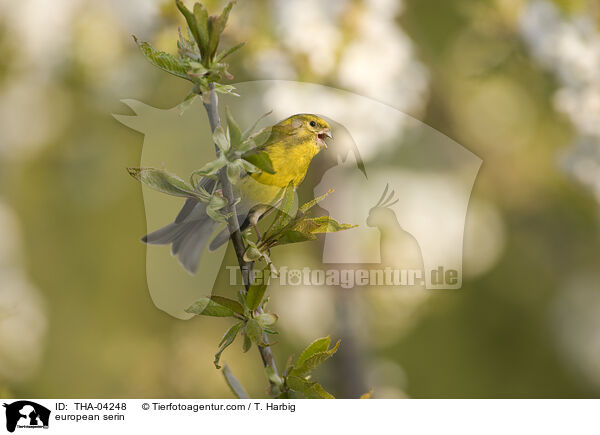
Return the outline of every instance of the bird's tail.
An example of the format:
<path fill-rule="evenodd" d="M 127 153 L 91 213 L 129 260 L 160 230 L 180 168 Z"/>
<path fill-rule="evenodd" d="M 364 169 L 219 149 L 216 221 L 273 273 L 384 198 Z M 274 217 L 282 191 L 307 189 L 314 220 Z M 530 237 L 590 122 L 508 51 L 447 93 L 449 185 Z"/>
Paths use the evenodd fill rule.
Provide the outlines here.
<path fill-rule="evenodd" d="M 177 257 L 180 263 L 188 272 L 195 274 L 198 268 L 201 256 L 207 244 L 210 237 L 214 232 L 218 224 L 213 220 L 203 212 L 194 219 L 184 220 L 179 217 L 173 222 L 143 237 L 142 240 L 144 243 L 157 245 L 166 245 L 171 244 L 171 254 Z M 198 207 L 204 207 L 203 203 L 195 206 Z M 197 210 L 194 214 L 198 214 Z"/>
<path fill-rule="evenodd" d="M 224 228 L 220 233 L 216 235 L 209 245 L 209 249 L 210 251 L 214 251 L 217 249 L 229 240 L 230 236 L 230 232 L 229 232 L 228 228 Z"/>

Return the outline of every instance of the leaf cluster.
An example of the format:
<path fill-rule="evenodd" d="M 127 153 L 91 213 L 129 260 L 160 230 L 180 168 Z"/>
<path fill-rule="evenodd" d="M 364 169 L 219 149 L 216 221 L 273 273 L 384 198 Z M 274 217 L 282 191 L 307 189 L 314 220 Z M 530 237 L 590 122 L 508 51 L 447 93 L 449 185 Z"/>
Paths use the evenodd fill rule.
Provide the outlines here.
<path fill-rule="evenodd" d="M 308 398 L 334 399 L 334 396 L 329 393 L 319 384 L 311 380 L 311 372 L 332 356 L 338 350 L 340 343 L 339 339 L 334 346 L 330 348 L 331 340 L 329 336 L 316 340 L 304 349 L 296 361 L 294 363 L 292 358 L 289 359 L 282 381 L 282 394 L 288 396 L 290 391 L 299 393 Z"/>
<path fill-rule="evenodd" d="M 130 175 L 147 186 L 155 190 L 172 196 L 192 198 L 207 204 L 206 212 L 215 221 L 225 223 L 229 216 L 220 212 L 228 203 L 227 199 L 223 197 L 222 192 L 214 188 L 210 193 L 200 185 L 192 186 L 179 177 L 163 169 L 153 168 L 137 168 L 131 167 L 127 169 Z"/>
<path fill-rule="evenodd" d="M 253 134 L 258 122 L 268 114 L 263 115 L 248 130 L 242 131 L 227 107 L 227 127 L 218 126 L 213 133 L 212 139 L 219 151 L 216 159 L 207 163 L 199 169 L 192 172 L 188 183 L 176 175 L 163 169 L 153 168 L 127 168 L 130 175 L 150 188 L 169 195 L 195 199 L 206 204 L 207 214 L 214 220 L 224 224 L 231 215 L 220 212 L 227 206 L 228 202 L 219 189 L 220 183 L 218 172 L 225 167 L 227 176 L 233 185 L 237 182 L 242 173 L 251 173 L 263 171 L 274 174 L 273 166 L 270 158 L 266 152 L 258 150 L 259 140 L 263 140 L 264 132 Z M 213 187 L 210 192 L 204 189 L 206 178 L 214 180 Z"/>
<path fill-rule="evenodd" d="M 268 114 L 264 115 L 256 121 L 252 127 L 242 132 L 228 107 L 226 111 L 227 125 L 225 129 L 221 124 L 214 130 L 212 139 L 218 149 L 218 155 L 216 159 L 207 163 L 191 174 L 190 181 L 192 185 L 197 185 L 196 180 L 206 177 L 217 179 L 218 172 L 225 167 L 227 176 L 232 184 L 235 184 L 243 173 L 253 173 L 262 171 L 273 174 L 274 170 L 272 162 L 268 154 L 257 149 L 257 136 L 252 134 L 259 121 Z"/>
<path fill-rule="evenodd" d="M 196 315 L 219 317 L 232 317 L 238 321 L 226 331 L 219 344 L 219 348 L 214 359 L 215 367 L 220 368 L 219 362 L 223 351 L 233 343 L 240 333 L 243 338 L 242 351 L 246 352 L 254 345 L 264 347 L 273 344 L 267 344 L 263 338 L 264 334 L 279 334 L 271 327 L 277 322 L 278 318 L 276 314 L 263 311 L 268 300 L 265 296 L 268 278 L 268 271 L 264 269 L 261 280 L 255 280 L 254 284 L 249 287 L 248 291 L 240 290 L 237 295 L 237 300 L 214 295 L 200 298 L 184 311 Z"/>
<path fill-rule="evenodd" d="M 208 94 L 210 83 L 214 83 L 216 92 L 235 94 L 233 86 L 220 83 L 223 79 L 232 79 L 233 77 L 228 70 L 228 64 L 222 61 L 228 56 L 242 47 L 244 43 L 238 44 L 226 50 L 218 51 L 221 36 L 226 26 L 234 2 L 229 2 L 219 15 L 209 16 L 205 7 L 199 2 L 195 4 L 192 10 L 188 9 L 181 0 L 176 0 L 176 6 L 184 17 L 188 28 L 185 37 L 180 29 L 178 44 L 178 57 L 154 48 L 148 43 L 139 40 L 134 36 L 135 41 L 146 58 L 153 64 L 166 72 L 194 83 L 194 90 L 186 99 L 184 103 L 189 104 L 197 94 Z"/>
<path fill-rule="evenodd" d="M 307 241 L 316 239 L 318 234 L 335 232 L 353 228 L 357 225 L 340 223 L 329 216 L 311 217 L 307 215 L 312 208 L 335 190 L 331 189 L 324 194 L 304 204 L 293 215 L 294 195 L 294 189 L 291 183 L 283 191 L 277 207 L 273 207 L 275 215 L 269 226 L 259 241 L 255 242 L 249 239 L 246 233 L 245 237 L 247 248 L 244 258 L 247 262 L 263 259 L 271 266 L 270 249 L 276 246 Z"/>

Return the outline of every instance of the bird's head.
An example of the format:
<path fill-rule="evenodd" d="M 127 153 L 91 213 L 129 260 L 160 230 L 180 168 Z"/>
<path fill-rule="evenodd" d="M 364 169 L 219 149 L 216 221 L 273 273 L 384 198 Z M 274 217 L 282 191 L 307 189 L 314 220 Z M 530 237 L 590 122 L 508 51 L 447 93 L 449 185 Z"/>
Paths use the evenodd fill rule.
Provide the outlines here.
<path fill-rule="evenodd" d="M 295 132 L 314 134 L 316 139 L 317 146 L 321 149 L 327 148 L 327 145 L 325 141 L 326 138 L 332 138 L 331 130 L 329 124 L 321 118 L 312 114 L 298 114 L 290 117 L 283 121 L 282 122 L 292 127 Z"/>

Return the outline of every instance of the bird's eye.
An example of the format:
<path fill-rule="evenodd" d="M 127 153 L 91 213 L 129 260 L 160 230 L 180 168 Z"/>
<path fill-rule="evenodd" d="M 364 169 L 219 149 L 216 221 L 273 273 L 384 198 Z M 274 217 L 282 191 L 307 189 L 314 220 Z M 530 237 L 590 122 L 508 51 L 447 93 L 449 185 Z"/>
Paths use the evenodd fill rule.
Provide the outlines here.
<path fill-rule="evenodd" d="M 309 123 L 311 127 L 315 127 L 316 126 L 316 122 L 313 120 L 314 121 L 310 121 L 310 123 Z"/>

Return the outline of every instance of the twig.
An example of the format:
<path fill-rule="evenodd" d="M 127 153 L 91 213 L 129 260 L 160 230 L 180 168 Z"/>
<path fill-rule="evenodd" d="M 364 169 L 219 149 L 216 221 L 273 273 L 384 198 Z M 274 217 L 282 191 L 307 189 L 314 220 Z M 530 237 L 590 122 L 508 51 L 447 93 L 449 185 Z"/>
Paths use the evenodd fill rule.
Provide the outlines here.
<path fill-rule="evenodd" d="M 219 172 L 219 176 L 222 188 L 223 197 L 229 202 L 225 208 L 225 214 L 231 214 L 228 220 L 228 228 L 240 268 L 244 285 L 247 291 L 254 280 L 253 273 L 253 262 L 246 262 L 243 258 L 245 251 L 241 233 L 235 204 L 235 200 L 231 183 L 227 175 L 224 167 Z M 214 83 L 210 83 L 210 91 L 208 101 L 204 100 L 203 104 L 207 113 L 212 133 L 220 124 L 220 120 L 218 112 L 218 100 Z M 258 346 L 262 361 L 265 368 L 270 367 L 276 375 L 278 372 L 269 343 L 267 335 L 263 333 L 263 341 L 267 346 Z M 220 152 L 215 143 L 215 148 L 218 156 Z M 269 381 L 273 387 L 273 381 Z M 263 312 L 260 308 L 258 312 Z"/>

